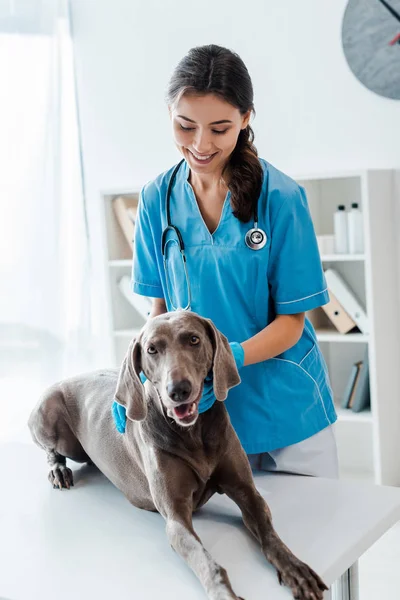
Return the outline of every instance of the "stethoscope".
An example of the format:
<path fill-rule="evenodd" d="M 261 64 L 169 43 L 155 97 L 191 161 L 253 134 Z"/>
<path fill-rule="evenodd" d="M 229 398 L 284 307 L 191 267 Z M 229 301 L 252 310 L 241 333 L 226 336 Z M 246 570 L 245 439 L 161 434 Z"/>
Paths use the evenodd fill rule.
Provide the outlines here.
<path fill-rule="evenodd" d="M 173 225 L 171 221 L 170 210 L 170 200 L 173 183 L 179 170 L 185 159 L 182 159 L 176 166 L 170 178 L 167 190 L 166 199 L 166 208 L 167 224 L 162 233 L 161 247 L 162 251 L 168 296 L 172 310 L 177 310 L 182 307 L 176 307 L 173 305 L 167 266 L 166 249 L 168 243 L 176 243 L 176 240 L 167 239 L 168 232 L 173 231 L 176 235 L 180 253 L 182 259 L 187 290 L 188 303 L 182 310 L 191 310 L 191 291 L 190 282 L 187 269 L 186 258 L 183 239 L 178 227 Z M 253 219 L 254 223 L 252 228 L 246 232 L 245 239 L 246 245 L 252 250 L 260 250 L 267 244 L 267 236 L 265 232 L 258 227 L 258 200 L 254 202 L 253 215 Z M 266 193 L 268 197 L 268 178 L 267 181 L 267 189 Z"/>

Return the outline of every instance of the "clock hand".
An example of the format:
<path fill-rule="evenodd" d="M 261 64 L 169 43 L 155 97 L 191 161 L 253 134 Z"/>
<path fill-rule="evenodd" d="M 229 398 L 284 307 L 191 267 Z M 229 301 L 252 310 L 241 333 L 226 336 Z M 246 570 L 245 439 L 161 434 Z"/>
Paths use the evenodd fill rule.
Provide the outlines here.
<path fill-rule="evenodd" d="M 377 0 L 383 5 L 387 8 L 387 9 L 396 19 L 400 21 L 400 14 L 396 12 L 396 10 L 391 7 L 385 0 Z"/>

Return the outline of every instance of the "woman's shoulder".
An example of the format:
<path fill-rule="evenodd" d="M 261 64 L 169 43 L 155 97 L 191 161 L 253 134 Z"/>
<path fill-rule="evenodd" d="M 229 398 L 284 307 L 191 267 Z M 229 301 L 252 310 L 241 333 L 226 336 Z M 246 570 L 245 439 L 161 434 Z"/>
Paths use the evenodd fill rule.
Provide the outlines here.
<path fill-rule="evenodd" d="M 143 185 L 141 192 L 146 207 L 151 208 L 155 206 L 155 205 L 159 206 L 160 200 L 163 201 L 167 193 L 168 185 L 175 167 L 177 165 L 173 165 L 172 167 L 165 171 L 161 173 L 155 178 L 150 180 Z"/>
<path fill-rule="evenodd" d="M 302 211 L 307 203 L 306 196 L 304 190 L 295 180 L 266 161 L 262 159 L 260 159 L 264 171 L 263 192 L 263 207 L 266 213 L 269 217 L 270 222 L 274 222 L 278 214 L 293 214 L 299 211 Z M 280 209 L 286 207 L 282 213 Z"/>
<path fill-rule="evenodd" d="M 299 198 L 302 188 L 295 180 L 285 173 L 281 171 L 264 159 L 260 158 L 260 162 L 263 168 L 264 178 L 263 186 L 268 187 L 268 193 L 275 192 L 275 195 L 280 195 L 284 198 Z"/>

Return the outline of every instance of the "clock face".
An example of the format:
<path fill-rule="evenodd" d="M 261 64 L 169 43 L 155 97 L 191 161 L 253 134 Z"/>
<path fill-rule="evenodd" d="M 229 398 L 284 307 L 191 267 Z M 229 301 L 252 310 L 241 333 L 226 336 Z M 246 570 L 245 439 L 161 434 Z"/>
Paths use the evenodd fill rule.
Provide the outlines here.
<path fill-rule="evenodd" d="M 367 88 L 380 95 L 394 99 L 400 99 L 400 0 L 349 0 L 343 19 L 342 30 L 342 40 L 345 57 L 353 73 Z"/>

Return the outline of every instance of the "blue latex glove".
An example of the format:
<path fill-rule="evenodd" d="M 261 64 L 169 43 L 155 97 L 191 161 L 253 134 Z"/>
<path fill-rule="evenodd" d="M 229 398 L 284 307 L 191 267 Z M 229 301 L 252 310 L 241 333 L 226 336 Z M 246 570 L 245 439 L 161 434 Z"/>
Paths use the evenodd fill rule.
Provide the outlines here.
<path fill-rule="evenodd" d="M 211 371 L 206 378 L 204 382 L 203 394 L 199 404 L 198 410 L 200 414 L 204 412 L 210 408 L 214 403 L 216 399 L 214 394 L 213 385 L 213 377 Z M 243 367 L 244 361 L 244 352 L 243 348 L 240 343 L 236 342 L 230 342 L 230 347 L 235 360 L 238 371 Z"/>
<path fill-rule="evenodd" d="M 236 363 L 236 368 L 237 366 L 238 371 L 243 367 L 245 355 L 244 354 L 244 350 L 241 344 L 237 342 L 232 342 L 229 344 Z"/>
<path fill-rule="evenodd" d="M 113 416 L 116 428 L 121 434 L 125 433 L 126 423 L 126 411 L 125 407 L 121 405 L 114 400 L 112 407 L 112 416 Z M 139 376 L 143 385 L 147 379 L 145 375 L 141 372 Z"/>

